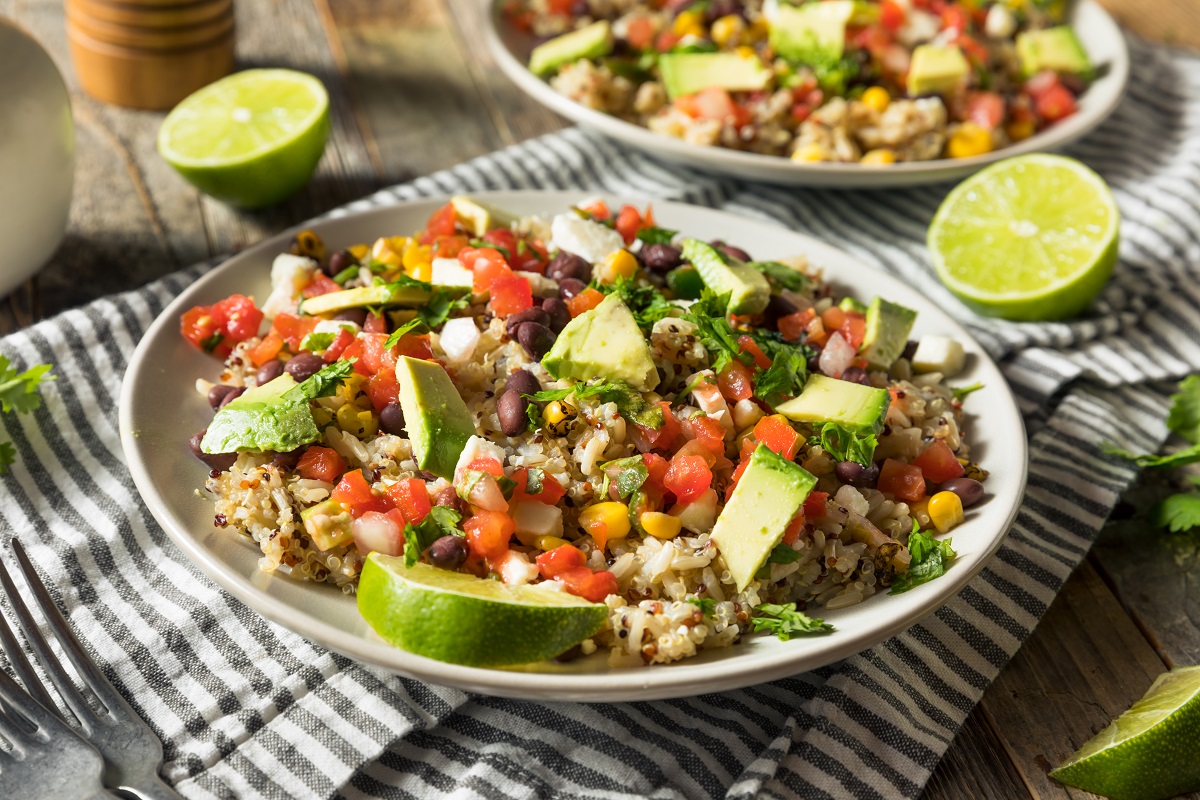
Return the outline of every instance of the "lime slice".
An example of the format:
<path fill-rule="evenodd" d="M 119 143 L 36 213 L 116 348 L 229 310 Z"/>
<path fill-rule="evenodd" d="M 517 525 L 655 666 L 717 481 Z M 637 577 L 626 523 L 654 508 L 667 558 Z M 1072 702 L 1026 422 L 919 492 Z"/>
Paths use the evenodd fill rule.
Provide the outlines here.
<path fill-rule="evenodd" d="M 227 203 L 248 208 L 259 208 L 279 202 L 307 183 L 322 154 L 330 129 L 328 96 L 321 82 L 311 75 L 285 69 L 256 69 L 236 73 L 209 85 L 188 96 L 167 115 L 158 134 L 158 151 L 162 157 L 195 187 Z"/>
<path fill-rule="evenodd" d="M 358 585 L 358 606 L 361 614 L 382 638 L 399 647 L 433 659 L 471 666 L 508 666 L 542 661 L 555 656 L 596 633 L 603 625 L 608 613 L 607 605 L 593 603 L 546 585 L 512 586 L 418 563 L 406 568 L 404 558 L 371 553 L 365 564 Z"/>
<path fill-rule="evenodd" d="M 1143 698 L 1087 743 L 1064 764 L 1049 774 L 1064 783 L 1116 800 L 1157 800 L 1200 789 L 1200 665 L 1174 670 L 1158 677 Z"/>
<path fill-rule="evenodd" d="M 1119 213 L 1111 192 L 1101 177 L 1076 160 L 1054 155 L 1034 154 L 1003 160 L 963 181 L 942 202 L 929 228 L 927 242 L 938 277 L 961 300 L 980 314 L 1014 320 L 1042 320 L 1063 319 L 1083 312 L 1107 282 L 1117 258 Z"/>

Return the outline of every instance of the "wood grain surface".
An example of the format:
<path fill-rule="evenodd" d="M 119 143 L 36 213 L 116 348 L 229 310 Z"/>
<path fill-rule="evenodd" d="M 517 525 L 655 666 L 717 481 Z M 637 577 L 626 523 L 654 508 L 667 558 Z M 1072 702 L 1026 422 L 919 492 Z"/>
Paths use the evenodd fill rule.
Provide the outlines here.
<path fill-rule="evenodd" d="M 45 316 L 108 293 L 132 288 L 183 266 L 244 247 L 289 226 L 372 191 L 563 126 L 564 121 L 530 101 L 496 71 L 482 43 L 480 0 L 244 0 L 236 4 L 239 67 L 286 66 L 311 72 L 326 82 L 333 105 L 334 130 L 326 155 L 310 185 L 277 209 L 252 213 L 235 211 L 193 191 L 154 153 L 154 140 L 162 114 L 107 107 L 81 94 L 67 53 L 62 0 L 0 0 L 0 15 L 17 20 L 49 50 L 72 87 L 77 139 L 76 190 L 67 240 L 36 279 L 0 301 L 0 332 L 15 330 Z M 924 796 L 930 800 L 1088 797 L 1048 779 L 1047 771 L 1141 696 L 1155 676 L 1172 665 L 1200 663 L 1200 537 L 1162 536 L 1144 520 L 1154 501 L 1169 490 L 1161 478 L 1131 491 L 1085 564 L 1072 577 L 1040 625 L 986 694 L 936 770 Z M 1200 47 L 1200 0 L 1101 0 L 1130 30 L 1159 41 Z"/>

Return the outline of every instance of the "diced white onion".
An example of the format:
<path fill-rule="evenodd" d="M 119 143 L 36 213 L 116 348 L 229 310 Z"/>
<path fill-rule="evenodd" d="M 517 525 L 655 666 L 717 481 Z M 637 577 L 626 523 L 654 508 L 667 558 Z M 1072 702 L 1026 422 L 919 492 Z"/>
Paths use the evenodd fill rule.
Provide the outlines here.
<path fill-rule="evenodd" d="M 533 536 L 560 536 L 563 531 L 562 510 L 558 507 L 535 501 L 528 501 L 517 504 L 514 514 L 514 519 L 516 532 Z"/>
<path fill-rule="evenodd" d="M 450 361 L 458 363 L 469 361 L 474 353 L 476 346 L 480 339 L 480 333 L 473 319 L 469 317 L 461 317 L 451 319 L 445 322 L 439 337 L 439 345 Z"/>
<path fill-rule="evenodd" d="M 374 511 L 367 511 L 353 521 L 351 530 L 356 545 L 362 553 L 378 552 L 392 556 L 402 555 L 404 548 L 403 531 L 397 520 L 385 513 Z"/>
<path fill-rule="evenodd" d="M 839 332 L 835 332 L 827 340 L 819 356 L 818 365 L 821 372 L 829 377 L 840 378 L 843 373 L 852 363 L 857 354 L 856 350 L 845 340 Z"/>

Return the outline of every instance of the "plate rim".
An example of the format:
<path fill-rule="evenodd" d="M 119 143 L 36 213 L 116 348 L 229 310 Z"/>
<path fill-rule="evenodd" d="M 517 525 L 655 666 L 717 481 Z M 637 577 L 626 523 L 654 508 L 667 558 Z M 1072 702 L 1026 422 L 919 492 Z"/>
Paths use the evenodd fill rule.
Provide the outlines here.
<path fill-rule="evenodd" d="M 921 621 L 959 593 L 992 559 L 1005 540 L 1021 507 L 1028 476 L 1028 441 L 1016 400 L 994 361 L 962 325 L 944 312 L 931 307 L 939 325 L 967 344 L 982 371 L 995 380 L 1008 424 L 1017 435 L 1020 473 L 1002 526 L 969 569 L 952 570 L 937 581 L 920 588 L 926 596 L 916 613 L 896 616 L 885 624 L 810 641 L 834 642 L 814 656 L 803 650 L 763 654 L 764 664 L 751 664 L 729 679 L 728 662 L 692 663 L 686 661 L 646 668 L 629 668 L 628 678 L 606 688 L 596 688 L 617 673 L 565 674 L 468 667 L 429 659 L 362 636 L 311 617 L 298 626 L 296 608 L 254 586 L 253 576 L 223 570 L 216 556 L 208 551 L 164 497 L 151 477 L 131 412 L 137 377 L 148 367 L 149 352 L 162 335 L 175 335 L 179 313 L 201 300 L 207 288 L 261 258 L 265 270 L 298 229 L 338 224 L 348 219 L 380 217 L 421 206 L 444 205 L 446 196 L 414 199 L 299 224 L 234 255 L 189 285 L 161 311 L 139 340 L 122 377 L 118 417 L 121 446 L 136 489 L 158 524 L 201 572 L 261 616 L 317 644 L 361 662 L 416 679 L 495 696 L 524 699 L 608 702 L 673 698 L 737 689 L 816 669 L 868 649 Z M 768 228 L 803 241 L 803 252 L 835 254 L 875 278 L 907 286 L 902 280 L 869 265 L 845 251 L 783 225 L 741 216 L 727 210 L 649 197 L 658 206 L 720 214 L 751 228 Z M 535 200 L 555 209 L 581 197 L 581 190 L 515 190 L 471 193 L 481 199 L 503 205 L 505 198 Z M 621 194 L 625 200 L 637 198 L 636 194 Z M 280 576 L 268 576 L 270 580 L 290 580 Z"/>
<path fill-rule="evenodd" d="M 569 120 L 648 153 L 699 169 L 738 176 L 754 170 L 754 178 L 784 185 L 807 185 L 826 188 L 881 188 L 918 185 L 961 178 L 1003 159 L 1033 152 L 1056 151 L 1087 135 L 1111 116 L 1127 92 L 1131 65 L 1128 44 L 1112 15 L 1095 0 L 1077 0 L 1070 11 L 1072 20 L 1081 15 L 1092 16 L 1105 30 L 1105 42 L 1114 48 L 1110 69 L 1088 89 L 1098 95 L 1097 105 L 1029 138 L 984 155 L 963 158 L 899 163 L 873 169 L 850 163 L 796 163 L 787 158 L 698 144 L 655 133 L 642 127 L 572 101 L 552 89 L 547 82 L 534 75 L 507 47 L 499 31 L 503 0 L 487 0 L 483 33 L 488 48 L 500 69 L 519 89 L 538 103 Z"/>

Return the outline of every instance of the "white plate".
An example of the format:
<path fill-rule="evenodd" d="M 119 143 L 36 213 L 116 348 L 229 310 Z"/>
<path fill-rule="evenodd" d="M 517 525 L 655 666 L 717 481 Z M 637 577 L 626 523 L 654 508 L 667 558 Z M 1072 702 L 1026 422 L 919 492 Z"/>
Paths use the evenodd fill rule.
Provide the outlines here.
<path fill-rule="evenodd" d="M 258 548 L 242 536 L 214 527 L 212 502 L 196 495 L 207 469 L 189 453 L 187 438 L 207 425 L 213 413 L 194 387 L 196 377 L 215 378 L 219 362 L 185 343 L 179 332 L 179 318 L 184 310 L 238 293 L 267 297 L 271 259 L 287 247 L 291 234 L 282 234 L 233 257 L 192 285 L 164 310 L 139 343 L 125 376 L 120 402 L 120 429 L 124 451 L 138 491 L 172 540 L 212 579 L 265 617 L 312 640 L 355 659 L 427 681 L 493 695 L 549 700 L 624 701 L 700 694 L 764 682 L 823 666 L 869 647 L 905 629 L 957 593 L 998 548 L 1017 511 L 1026 476 L 1026 439 L 1017 407 L 997 367 L 959 325 L 931 304 L 921 293 L 827 245 L 785 229 L 705 208 L 656 200 L 654 211 L 660 225 L 736 243 L 761 259 L 803 254 L 835 276 L 840 287 L 867 299 L 876 293 L 921 312 L 914 332 L 947 334 L 963 342 L 970 354 L 969 371 L 954 381 L 957 386 L 982 381 L 986 387 L 969 396 L 967 432 L 973 455 L 990 471 L 987 501 L 969 511 L 967 521 L 952 534 L 959 557 L 944 577 L 897 596 L 878 595 L 859 605 L 824 614 L 837 628 L 828 636 L 781 641 L 761 636 L 672 665 L 613 670 L 600 655 L 568 664 L 544 664 L 517 670 L 469 668 L 433 661 L 392 647 L 380 641 L 358 615 L 354 600 L 332 588 L 269 575 L 257 569 Z M 419 229 L 443 200 L 426 200 L 318 222 L 312 226 L 333 249 L 373 240 L 382 234 L 406 234 Z M 557 212 L 580 199 L 577 192 L 505 192 L 479 196 L 498 206 L 521 213 Z"/>
<path fill-rule="evenodd" d="M 1078 0 L 1069 18 L 1093 63 L 1103 72 L 1079 100 L 1079 112 L 1033 137 L 986 155 L 962 159 L 901 163 L 878 168 L 842 163 L 795 163 L 786 158 L 694 144 L 669 136 L 656 134 L 645 128 L 586 107 L 564 97 L 527 69 L 528 55 L 538 40 L 514 27 L 501 12 L 505 0 L 492 0 L 485 31 L 490 49 L 502 71 L 524 91 L 545 106 L 575 122 L 660 157 L 693 168 L 727 174 L 738 178 L 796 185 L 837 188 L 869 188 L 916 185 L 961 178 L 1003 158 L 1025 153 L 1059 149 L 1090 132 L 1112 113 L 1124 93 L 1129 75 L 1129 56 L 1125 39 L 1112 17 L 1094 0 Z"/>

